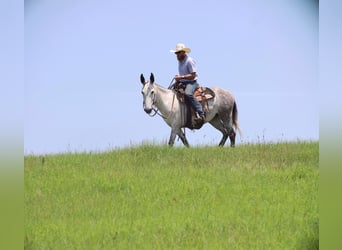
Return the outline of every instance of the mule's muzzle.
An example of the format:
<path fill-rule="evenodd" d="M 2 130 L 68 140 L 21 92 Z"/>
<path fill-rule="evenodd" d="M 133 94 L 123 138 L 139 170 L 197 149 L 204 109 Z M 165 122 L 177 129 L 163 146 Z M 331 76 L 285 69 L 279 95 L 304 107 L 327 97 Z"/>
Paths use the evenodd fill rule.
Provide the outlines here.
<path fill-rule="evenodd" d="M 152 111 L 152 109 L 150 108 L 144 108 L 144 111 L 148 114 L 150 114 Z"/>

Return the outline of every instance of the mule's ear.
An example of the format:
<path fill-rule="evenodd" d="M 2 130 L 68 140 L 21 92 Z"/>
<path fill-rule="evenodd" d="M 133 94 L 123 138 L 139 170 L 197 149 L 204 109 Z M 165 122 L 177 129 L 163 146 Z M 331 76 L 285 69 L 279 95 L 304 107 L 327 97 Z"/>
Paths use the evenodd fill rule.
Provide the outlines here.
<path fill-rule="evenodd" d="M 154 83 L 154 79 L 155 81 L 153 73 L 151 73 L 150 78 L 150 83 Z"/>
<path fill-rule="evenodd" d="M 140 76 L 140 80 L 142 84 L 145 84 L 145 79 L 142 73 Z"/>

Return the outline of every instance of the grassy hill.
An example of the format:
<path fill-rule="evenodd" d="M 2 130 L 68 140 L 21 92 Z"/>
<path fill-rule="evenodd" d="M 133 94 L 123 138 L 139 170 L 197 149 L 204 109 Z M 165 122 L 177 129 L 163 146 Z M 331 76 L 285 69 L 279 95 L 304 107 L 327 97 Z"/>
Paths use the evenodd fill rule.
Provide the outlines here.
<path fill-rule="evenodd" d="M 176 249 L 192 248 L 221 249 L 318 249 L 319 210 L 318 205 L 318 161 L 319 155 L 318 142 L 298 142 L 290 143 L 243 145 L 233 148 L 224 147 L 172 148 L 155 145 L 143 145 L 101 153 L 77 153 L 37 156 L 25 156 L 25 249 L 32 249 Z"/>

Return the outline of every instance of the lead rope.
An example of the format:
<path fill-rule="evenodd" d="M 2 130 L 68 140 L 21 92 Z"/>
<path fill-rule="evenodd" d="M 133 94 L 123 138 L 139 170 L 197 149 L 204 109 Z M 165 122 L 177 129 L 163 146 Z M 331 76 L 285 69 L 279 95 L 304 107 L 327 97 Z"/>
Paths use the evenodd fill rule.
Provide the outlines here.
<path fill-rule="evenodd" d="M 186 117 L 185 110 L 186 112 L 186 107 L 184 104 L 183 107 L 181 110 L 182 114 L 181 117 L 184 123 L 186 121 Z M 174 85 L 176 82 L 173 83 L 173 82 L 175 78 L 172 78 L 172 79 L 169 85 L 168 89 L 172 89 Z M 185 128 L 186 123 L 183 128 L 183 133 L 186 138 L 186 126 Z M 173 102 L 174 100 L 175 95 L 174 93 Z M 180 138 L 178 135 L 178 142 Z"/>
<path fill-rule="evenodd" d="M 184 104 L 183 107 L 181 110 L 182 114 L 181 115 L 182 121 L 185 123 L 186 119 L 186 107 Z M 167 88 L 172 89 L 174 85 L 177 82 L 173 83 L 174 79 L 175 78 L 173 78 L 170 83 L 169 87 Z M 185 134 L 186 130 L 186 123 L 185 125 L 184 123 L 183 132 L 183 133 L 186 138 L 186 132 Z M 178 135 L 178 142 L 180 138 Z"/>
<path fill-rule="evenodd" d="M 187 116 L 186 111 L 186 105 L 183 105 L 183 116 L 182 114 L 183 118 L 183 122 L 185 123 L 186 121 L 186 114 Z M 186 137 L 186 123 L 185 125 L 184 123 L 183 132 L 185 139 Z"/>

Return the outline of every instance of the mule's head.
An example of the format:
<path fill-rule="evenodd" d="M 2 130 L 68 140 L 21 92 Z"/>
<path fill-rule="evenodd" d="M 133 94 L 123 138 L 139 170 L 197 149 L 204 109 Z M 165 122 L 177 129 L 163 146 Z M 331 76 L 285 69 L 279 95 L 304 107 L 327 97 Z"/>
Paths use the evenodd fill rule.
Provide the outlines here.
<path fill-rule="evenodd" d="M 143 85 L 142 91 L 141 92 L 143 96 L 143 107 L 145 112 L 149 114 L 151 113 L 155 100 L 154 80 L 154 76 L 153 73 L 151 73 L 149 81 L 145 81 L 143 74 L 140 75 L 140 80 Z"/>

